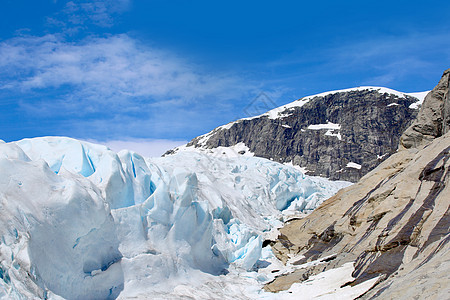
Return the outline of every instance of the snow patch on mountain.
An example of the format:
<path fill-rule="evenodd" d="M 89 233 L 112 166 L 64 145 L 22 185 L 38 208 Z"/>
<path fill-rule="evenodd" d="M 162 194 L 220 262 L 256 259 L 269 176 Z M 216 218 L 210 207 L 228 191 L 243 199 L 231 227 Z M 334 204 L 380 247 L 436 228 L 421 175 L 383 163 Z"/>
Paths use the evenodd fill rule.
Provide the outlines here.
<path fill-rule="evenodd" d="M 394 95 L 400 98 L 405 98 L 405 96 L 411 96 L 419 99 L 420 100 L 423 94 L 428 92 L 411 93 L 407 93 L 401 92 L 388 88 L 384 87 L 368 86 L 361 86 L 359 87 L 352 88 L 330 91 L 310 96 L 304 97 L 309 100 L 316 97 L 324 97 L 333 94 L 346 92 L 359 91 L 376 91 L 381 94 L 385 94 L 385 93 Z"/>
<path fill-rule="evenodd" d="M 410 105 L 409 108 L 415 109 L 419 109 L 421 105 L 422 105 L 424 100 L 426 96 L 430 91 L 427 91 L 423 92 L 409 93 L 408 95 L 416 98 L 420 100 Z"/>
<path fill-rule="evenodd" d="M 312 130 L 321 130 L 325 129 L 327 130 L 325 134 L 327 136 L 332 136 L 336 137 L 340 140 L 342 140 L 342 137 L 339 131 L 337 131 L 341 129 L 341 125 L 339 124 L 335 124 L 331 122 L 328 121 L 327 124 L 313 124 L 308 126 L 307 129 Z"/>
<path fill-rule="evenodd" d="M 331 122 L 327 122 L 327 124 L 316 124 L 310 125 L 306 128 L 312 130 L 320 130 L 324 129 L 333 130 L 338 130 L 342 127 L 338 124 L 335 124 Z"/>
<path fill-rule="evenodd" d="M 361 169 L 361 165 L 353 162 L 348 162 L 350 163 L 347 163 L 346 167 L 349 168 Z"/>

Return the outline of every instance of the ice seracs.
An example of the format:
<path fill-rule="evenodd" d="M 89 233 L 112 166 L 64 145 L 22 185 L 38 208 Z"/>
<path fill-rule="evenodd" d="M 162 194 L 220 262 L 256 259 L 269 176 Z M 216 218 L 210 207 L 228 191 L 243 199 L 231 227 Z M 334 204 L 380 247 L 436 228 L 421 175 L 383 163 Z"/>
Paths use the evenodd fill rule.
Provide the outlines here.
<path fill-rule="evenodd" d="M 32 161 L 16 144 L 1 144 L 0 149 L 0 195 L 2 211 L 0 217 L 2 286 L 5 291 L 5 298 L 46 298 L 49 290 L 67 299 L 83 298 L 87 299 L 115 297 L 123 287 L 123 274 L 120 263 L 119 240 L 115 230 L 114 220 L 97 187 L 82 176 L 64 171 L 57 174 L 50 169 L 44 160 Z"/>
<path fill-rule="evenodd" d="M 212 276 L 222 276 L 226 269 L 244 272 L 253 268 L 262 258 L 262 242 L 270 231 L 289 215 L 310 211 L 349 182 L 333 182 L 320 178 L 308 177 L 295 168 L 252 156 L 244 145 L 237 145 L 233 150 L 221 149 L 211 153 L 185 151 L 164 158 L 145 158 L 131 151 L 113 152 L 106 147 L 68 138 L 45 137 L 0 144 L 0 191 L 2 211 L 0 215 L 1 248 L 1 263 L 0 298 L 57 298 L 77 299 L 122 298 L 154 294 L 170 294 L 193 280 L 211 280 Z"/>

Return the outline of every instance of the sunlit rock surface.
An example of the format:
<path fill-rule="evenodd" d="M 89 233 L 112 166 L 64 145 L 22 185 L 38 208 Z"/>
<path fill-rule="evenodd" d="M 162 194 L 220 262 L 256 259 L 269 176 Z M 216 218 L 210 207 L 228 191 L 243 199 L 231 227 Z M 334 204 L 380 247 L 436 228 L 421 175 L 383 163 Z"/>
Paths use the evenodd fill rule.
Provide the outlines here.
<path fill-rule="evenodd" d="M 390 157 L 354 185 L 342 190 L 325 202 L 305 219 L 292 221 L 280 230 L 281 234 L 273 248 L 279 258 L 286 262 L 294 256 L 294 265 L 302 265 L 313 260 L 322 260 L 324 264 L 303 269 L 279 277 L 266 286 L 266 290 L 277 291 L 288 289 L 293 283 L 300 282 L 325 270 L 337 268 L 348 262 L 354 262 L 355 270 L 346 285 L 353 286 L 376 279 L 375 286 L 363 295 L 362 300 L 377 297 L 381 299 L 447 299 L 450 291 L 450 246 L 449 219 L 450 191 L 450 133 L 447 126 L 450 115 L 448 110 L 449 100 L 448 92 L 450 70 L 447 70 L 436 88 L 426 97 L 417 119 L 402 138 L 399 151 Z"/>

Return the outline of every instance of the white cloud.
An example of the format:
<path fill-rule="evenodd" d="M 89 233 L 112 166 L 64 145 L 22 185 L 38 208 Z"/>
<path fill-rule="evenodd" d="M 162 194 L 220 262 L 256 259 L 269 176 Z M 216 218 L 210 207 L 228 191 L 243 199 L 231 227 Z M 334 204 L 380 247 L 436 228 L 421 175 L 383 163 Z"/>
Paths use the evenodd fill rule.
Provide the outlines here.
<path fill-rule="evenodd" d="M 127 150 L 131 150 L 145 157 L 159 157 L 167 151 L 172 149 L 176 147 L 187 143 L 189 141 L 177 140 L 155 139 L 132 139 L 130 140 L 112 140 L 101 142 L 93 140 L 89 140 L 89 142 L 106 145 L 113 151 L 118 152 L 125 149 Z"/>
<path fill-rule="evenodd" d="M 131 0 L 74 0 L 66 2 L 66 3 L 63 9 L 52 17 L 47 18 L 47 23 L 58 27 L 66 31 L 75 31 L 83 27 L 83 26 L 94 25 L 102 27 L 112 27 L 114 24 L 114 16 L 128 9 L 130 5 Z"/>
<path fill-rule="evenodd" d="M 228 121 L 236 115 L 236 107 L 245 106 L 245 100 L 251 101 L 259 92 L 261 86 L 236 74 L 220 72 L 212 73 L 205 71 L 201 66 L 185 60 L 167 51 L 148 46 L 125 34 L 102 37 L 89 37 L 77 42 L 69 42 L 63 35 L 49 34 L 41 37 L 31 36 L 22 36 L 0 42 L 0 90 L 9 95 L 8 99 L 16 99 L 18 110 L 26 117 L 42 120 L 54 120 L 46 123 L 55 125 L 51 134 L 66 135 L 99 139 L 119 139 L 144 137 L 178 139 L 202 134 Z"/>
<path fill-rule="evenodd" d="M 52 101 L 44 101 L 40 103 L 23 103 L 27 109 L 41 114 L 53 113 L 56 106 L 59 113 L 69 112 L 81 114 L 114 110 L 122 112 L 138 112 L 150 106 L 174 106 L 187 105 L 203 100 L 221 102 L 239 97 L 252 90 L 252 85 L 244 82 L 235 74 L 212 74 L 202 71 L 201 67 L 183 60 L 167 52 L 145 46 L 126 34 L 99 38 L 87 38 L 78 43 L 68 42 L 58 35 L 48 35 L 41 37 L 26 36 L 14 38 L 0 43 L 0 88 L 44 95 L 52 93 Z"/>

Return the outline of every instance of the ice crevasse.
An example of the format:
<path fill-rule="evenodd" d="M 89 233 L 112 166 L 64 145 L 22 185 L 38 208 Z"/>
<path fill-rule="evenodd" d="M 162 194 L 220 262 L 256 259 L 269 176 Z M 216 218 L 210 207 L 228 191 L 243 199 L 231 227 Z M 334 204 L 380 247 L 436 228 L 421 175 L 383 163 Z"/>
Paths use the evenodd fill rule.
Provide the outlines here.
<path fill-rule="evenodd" d="M 95 299 L 116 298 L 142 285 L 159 292 L 172 288 L 171 284 L 182 281 L 190 271 L 218 275 L 231 266 L 247 270 L 252 268 L 261 257 L 263 233 L 279 223 L 279 215 L 288 210 L 311 210 L 348 183 L 336 182 L 306 176 L 296 169 L 263 159 L 254 157 L 218 158 L 206 154 L 185 152 L 162 158 L 145 158 L 131 151 L 113 152 L 106 147 L 63 137 L 45 137 L 0 144 L 0 260 L 0 298 L 32 299 L 37 298 Z"/>

